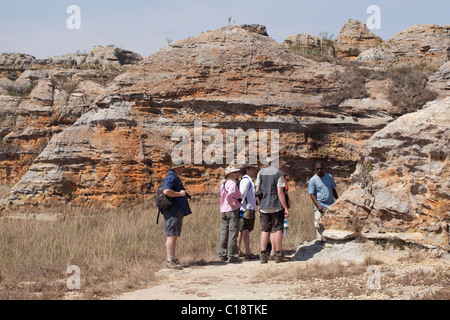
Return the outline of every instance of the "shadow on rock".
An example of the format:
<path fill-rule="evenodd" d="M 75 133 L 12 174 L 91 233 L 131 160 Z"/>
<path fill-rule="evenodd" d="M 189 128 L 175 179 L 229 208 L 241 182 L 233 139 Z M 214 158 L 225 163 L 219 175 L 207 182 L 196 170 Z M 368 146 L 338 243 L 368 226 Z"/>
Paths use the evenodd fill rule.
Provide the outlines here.
<path fill-rule="evenodd" d="M 299 261 L 306 261 L 312 259 L 315 255 L 323 250 L 326 243 L 320 240 L 312 240 L 314 241 L 304 242 L 300 244 L 292 260 Z"/>

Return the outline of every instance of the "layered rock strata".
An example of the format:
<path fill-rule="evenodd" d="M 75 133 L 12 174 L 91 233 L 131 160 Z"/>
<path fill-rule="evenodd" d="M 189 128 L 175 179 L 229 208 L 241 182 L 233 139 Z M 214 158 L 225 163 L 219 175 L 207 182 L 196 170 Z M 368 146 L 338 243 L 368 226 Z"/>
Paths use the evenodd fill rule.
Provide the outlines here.
<path fill-rule="evenodd" d="M 389 104 L 382 99 L 375 103 L 376 95 L 363 102 L 351 101 L 339 109 L 324 109 L 319 106 L 323 94 L 338 89 L 339 85 L 331 75 L 337 70 L 334 66 L 305 59 L 291 52 L 265 35 L 262 28 L 230 26 L 171 44 L 144 60 L 128 72 L 117 77 L 104 94 L 98 97 L 93 107 L 79 118 L 71 127 L 56 135 L 3 202 L 8 205 L 65 202 L 76 204 L 103 204 L 114 205 L 138 198 L 155 190 L 167 172 L 173 148 L 178 144 L 171 139 L 174 131 L 181 128 L 193 135 L 194 121 L 203 122 L 203 131 L 214 129 L 224 137 L 227 129 L 258 130 L 277 129 L 280 133 L 280 146 L 291 165 L 290 172 L 293 182 L 304 183 L 312 174 L 311 168 L 316 159 L 328 158 L 331 167 L 337 177 L 348 177 L 353 170 L 361 143 L 392 120 L 389 111 Z M 217 163 L 208 166 L 203 162 L 189 167 L 184 182 L 192 194 L 217 192 L 224 165 Z M 209 143 L 204 142 L 204 152 Z"/>
<path fill-rule="evenodd" d="M 425 24 L 423 25 L 416 25 L 396 34 L 388 41 L 377 45 L 365 51 L 361 50 L 361 54 L 358 58 L 359 61 L 378 63 L 387 66 L 398 66 L 412 65 L 422 63 L 437 68 L 441 67 L 444 63 L 448 61 L 450 57 L 450 26 L 441 26 L 433 24 Z"/>
<path fill-rule="evenodd" d="M 371 239 L 396 239 L 449 249 L 450 193 L 450 97 L 427 104 L 423 110 L 403 116 L 388 125 L 367 141 L 360 154 L 360 158 L 355 172 L 352 176 L 353 184 L 327 212 L 323 220 L 326 230 L 325 234 L 332 238 L 335 234 L 343 234 L 347 236 L 354 236 L 358 234 Z"/>
<path fill-rule="evenodd" d="M 20 54 L 2 54 L 0 58 L 0 180 L 8 185 L 16 183 L 20 180 L 36 158 L 44 149 L 53 136 L 73 124 L 90 106 L 117 74 L 126 70 L 126 65 L 139 62 L 142 58 L 138 55 L 131 52 L 113 47 L 96 47 L 88 54 L 70 54 L 65 56 L 37 59 L 30 55 Z"/>

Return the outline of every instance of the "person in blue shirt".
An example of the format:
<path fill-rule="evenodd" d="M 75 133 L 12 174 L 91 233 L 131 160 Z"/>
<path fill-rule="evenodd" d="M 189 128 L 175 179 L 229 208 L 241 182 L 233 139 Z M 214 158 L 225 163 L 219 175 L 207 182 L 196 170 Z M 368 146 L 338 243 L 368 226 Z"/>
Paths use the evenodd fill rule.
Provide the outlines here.
<path fill-rule="evenodd" d="M 179 177 L 184 173 L 184 164 L 176 165 L 172 164 L 171 169 L 168 173 L 163 182 L 163 193 L 173 202 L 173 206 L 167 210 L 163 210 L 163 214 L 165 223 L 165 228 L 167 239 L 166 243 L 167 257 L 167 268 L 174 269 L 183 269 L 175 255 L 177 239 L 181 236 L 182 225 L 184 217 L 192 213 L 188 201 L 190 197 L 187 193 Z"/>
<path fill-rule="evenodd" d="M 323 234 L 323 225 L 320 224 L 320 221 L 323 217 L 328 207 L 332 205 L 338 197 L 338 194 L 336 190 L 336 184 L 332 176 L 325 172 L 325 166 L 323 162 L 317 162 L 315 165 L 315 169 L 316 173 L 310 180 L 308 186 L 308 192 L 314 204 L 314 209 L 315 213 L 314 218 L 316 230 L 317 238 L 318 239 L 323 241 L 322 232 Z"/>

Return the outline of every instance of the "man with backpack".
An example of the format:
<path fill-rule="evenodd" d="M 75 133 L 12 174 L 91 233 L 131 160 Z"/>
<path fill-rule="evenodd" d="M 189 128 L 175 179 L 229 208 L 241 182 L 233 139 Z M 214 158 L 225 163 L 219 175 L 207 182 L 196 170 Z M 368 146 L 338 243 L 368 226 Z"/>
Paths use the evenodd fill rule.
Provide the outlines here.
<path fill-rule="evenodd" d="M 262 229 L 261 236 L 261 252 L 260 259 L 261 263 L 268 263 L 268 256 L 267 247 L 272 234 L 273 243 L 272 244 L 272 250 L 274 250 L 274 261 L 277 263 L 285 261 L 283 255 L 282 247 L 283 237 L 283 229 L 284 219 L 290 217 L 290 214 L 285 194 L 286 182 L 284 174 L 280 169 L 285 161 L 281 158 L 271 160 L 270 166 L 262 169 L 258 174 L 256 182 L 256 195 L 258 198 L 258 211 L 260 215 Z"/>
<path fill-rule="evenodd" d="M 165 196 L 174 204 L 169 208 L 161 211 L 164 217 L 166 235 L 167 235 L 166 247 L 167 253 L 167 268 L 179 270 L 183 268 L 175 256 L 177 239 L 181 236 L 182 225 L 184 217 L 192 213 L 188 201 L 190 197 L 187 193 L 179 177 L 180 175 L 184 173 L 184 164 L 177 165 L 172 164 L 171 168 L 164 180 L 162 189 Z"/>
<path fill-rule="evenodd" d="M 239 183 L 239 189 L 242 195 L 243 200 L 241 208 L 242 217 L 239 222 L 240 226 L 240 230 L 238 238 L 238 244 L 239 256 L 245 257 L 246 261 L 258 258 L 250 251 L 250 232 L 253 231 L 255 222 L 255 213 L 257 210 L 257 208 L 254 185 L 252 179 L 256 172 L 256 167 L 249 164 L 242 167 L 242 173 L 243 175 Z M 242 252 L 241 247 L 242 239 L 245 247 L 245 254 Z"/>

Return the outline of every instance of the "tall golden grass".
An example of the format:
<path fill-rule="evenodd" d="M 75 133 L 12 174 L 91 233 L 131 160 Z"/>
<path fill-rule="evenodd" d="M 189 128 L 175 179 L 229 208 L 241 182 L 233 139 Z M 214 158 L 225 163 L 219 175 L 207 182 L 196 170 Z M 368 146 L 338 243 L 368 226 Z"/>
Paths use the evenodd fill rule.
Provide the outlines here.
<path fill-rule="evenodd" d="M 58 207 L 30 212 L 19 219 L 7 217 L 0 218 L 0 299 L 63 299 L 68 291 L 66 284 L 67 275 L 66 270 L 69 265 L 78 265 L 81 270 L 81 297 L 87 299 L 101 298 L 151 285 L 154 280 L 154 272 L 165 266 L 165 238 L 163 218 L 156 226 L 156 208 L 151 198 L 139 204 L 129 204 L 113 210 L 106 210 L 81 208 Z M 211 198 L 194 198 L 191 204 L 193 214 L 185 218 L 182 235 L 177 244 L 177 254 L 183 264 L 202 264 L 218 260 L 218 249 L 220 230 L 220 214 L 218 197 Z M 290 224 L 290 235 L 284 241 L 284 249 L 294 251 L 302 241 L 314 239 L 315 233 L 313 222 L 313 206 L 305 189 L 291 193 L 292 205 Z M 254 253 L 259 253 L 260 224 L 258 217 L 251 235 L 251 248 Z M 36 219 L 44 213 L 53 220 Z"/>

